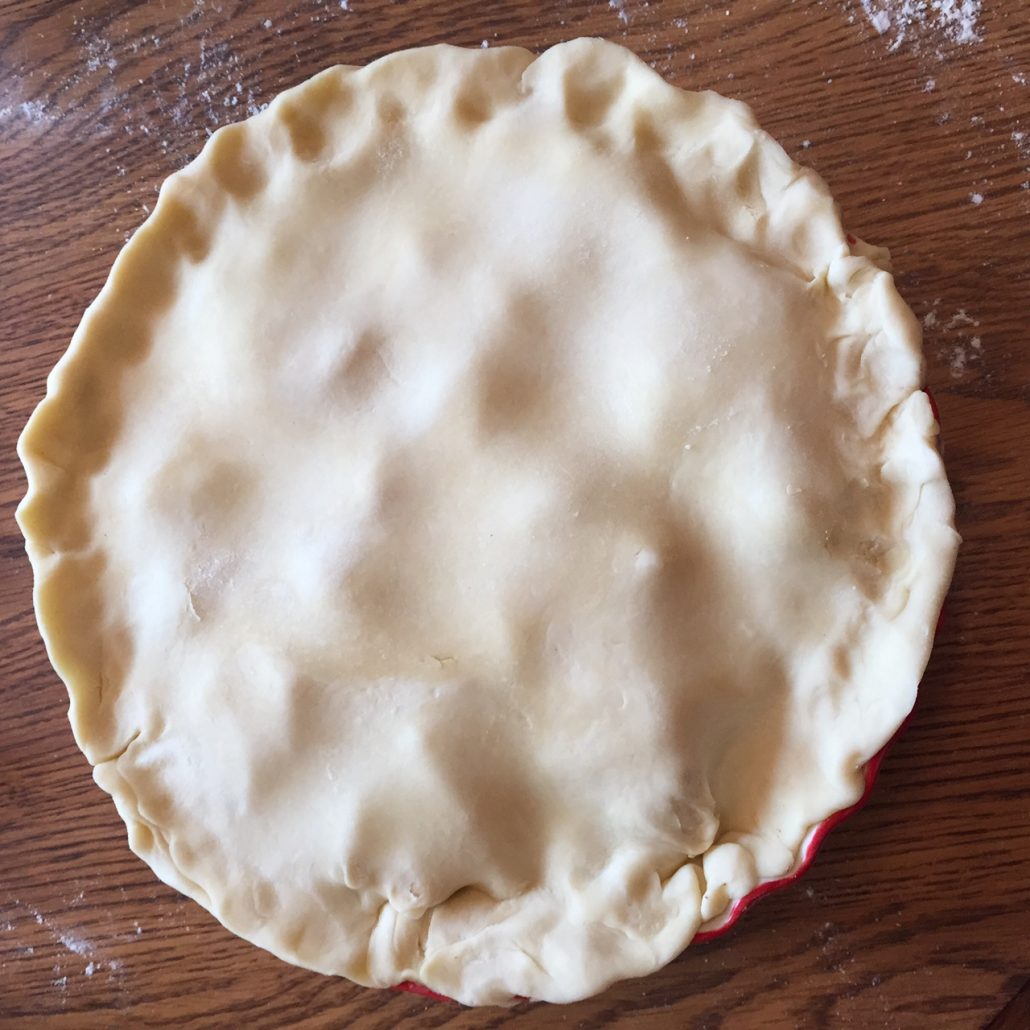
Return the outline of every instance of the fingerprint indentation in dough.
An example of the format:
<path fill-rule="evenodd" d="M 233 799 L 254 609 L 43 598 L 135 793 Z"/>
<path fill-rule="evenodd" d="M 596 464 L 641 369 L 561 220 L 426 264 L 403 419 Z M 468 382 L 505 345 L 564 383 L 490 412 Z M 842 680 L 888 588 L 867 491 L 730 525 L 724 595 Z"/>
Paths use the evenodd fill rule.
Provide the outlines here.
<path fill-rule="evenodd" d="M 577 73 L 567 75 L 563 82 L 563 97 L 566 116 L 571 124 L 578 128 L 589 128 L 600 124 L 617 101 L 623 89 L 625 76 L 622 72 L 613 76 L 590 76 Z"/>
<path fill-rule="evenodd" d="M 230 194 L 240 200 L 245 200 L 256 194 L 265 184 L 267 176 L 261 161 L 255 151 L 251 136 L 252 130 L 244 125 L 224 127 L 212 139 L 209 145 L 210 157 L 216 178 L 221 186 Z"/>

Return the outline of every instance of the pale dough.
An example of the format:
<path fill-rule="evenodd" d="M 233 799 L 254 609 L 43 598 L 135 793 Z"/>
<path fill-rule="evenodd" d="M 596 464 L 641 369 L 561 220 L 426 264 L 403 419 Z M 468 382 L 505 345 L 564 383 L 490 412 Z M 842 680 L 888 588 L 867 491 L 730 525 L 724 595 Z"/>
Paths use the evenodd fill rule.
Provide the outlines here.
<path fill-rule="evenodd" d="M 378 986 L 410 978 L 471 1005 L 528 997 L 568 1002 L 663 965 L 758 882 L 790 871 L 812 826 L 860 795 L 863 767 L 911 709 L 959 542 L 922 376 L 919 329 L 873 249 L 849 244 L 823 181 L 792 163 L 739 102 L 673 89 L 624 48 L 581 39 L 546 51 L 434 47 L 395 54 L 362 69 L 335 67 L 278 97 L 263 114 L 215 133 L 195 162 L 165 182 L 156 210 L 123 251 L 57 367 L 19 445 L 31 486 L 18 514 L 35 571 L 37 612 L 51 659 L 69 688 L 74 735 L 128 826 L 130 846 L 167 882 L 200 902 L 230 929 L 293 963 Z"/>

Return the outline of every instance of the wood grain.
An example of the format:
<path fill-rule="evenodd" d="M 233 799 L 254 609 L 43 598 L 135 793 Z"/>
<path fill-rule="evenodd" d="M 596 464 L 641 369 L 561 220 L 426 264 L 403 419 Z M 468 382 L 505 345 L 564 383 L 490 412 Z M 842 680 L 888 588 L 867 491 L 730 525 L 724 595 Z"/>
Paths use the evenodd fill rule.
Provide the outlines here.
<path fill-rule="evenodd" d="M 0 1023 L 14 1027 L 195 1026 L 411 1028 L 611 1026 L 677 1028 L 1026 1026 L 1030 889 L 1030 459 L 1030 346 L 1026 326 L 1030 269 L 1030 11 L 1023 0 L 986 0 L 975 25 L 981 41 L 956 43 L 934 19 L 878 34 L 859 2 L 534 2 L 337 3 L 206 0 L 147 3 L 8 0 L 0 8 L 0 509 Z M 127 850 L 123 826 L 72 742 L 63 689 L 48 665 L 31 614 L 31 577 L 12 512 L 25 487 L 14 444 L 58 356 L 128 233 L 142 220 L 162 179 L 193 156 L 211 131 L 331 63 L 362 63 L 398 47 L 446 41 L 467 45 L 515 43 L 537 49 L 586 33 L 627 43 L 677 85 L 718 90 L 753 104 L 764 126 L 829 181 L 854 232 L 892 248 L 901 289 L 925 323 L 928 378 L 940 406 L 964 541 L 944 629 L 925 678 L 917 718 L 887 760 L 870 805 L 831 836 L 803 883 L 759 903 L 727 938 L 689 950 L 663 972 L 575 1006 L 473 1011 L 408 995 L 366 990 L 290 967 L 231 936 L 201 909 L 163 885 Z"/>

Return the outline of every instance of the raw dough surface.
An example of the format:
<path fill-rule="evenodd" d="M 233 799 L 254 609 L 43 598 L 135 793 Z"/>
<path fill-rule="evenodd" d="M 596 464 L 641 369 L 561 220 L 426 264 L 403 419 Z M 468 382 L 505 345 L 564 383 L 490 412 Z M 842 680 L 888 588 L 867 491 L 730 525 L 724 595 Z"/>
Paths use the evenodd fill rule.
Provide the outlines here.
<path fill-rule="evenodd" d="M 263 114 L 215 133 L 196 161 L 164 183 L 156 210 L 123 251 L 56 369 L 19 445 L 31 487 L 18 513 L 35 571 L 37 613 L 53 663 L 69 688 L 74 736 L 127 824 L 132 850 L 236 932 L 291 962 L 377 986 L 410 978 L 467 1003 L 509 1002 L 514 995 L 568 1002 L 663 965 L 757 882 L 789 872 L 811 827 L 859 796 L 862 770 L 911 709 L 959 539 L 922 378 L 919 328 L 873 248 L 849 246 L 824 183 L 792 162 L 736 101 L 674 89 L 623 48 L 581 39 L 549 50 L 428 48 L 395 54 L 362 69 L 335 67 L 278 97 Z"/>

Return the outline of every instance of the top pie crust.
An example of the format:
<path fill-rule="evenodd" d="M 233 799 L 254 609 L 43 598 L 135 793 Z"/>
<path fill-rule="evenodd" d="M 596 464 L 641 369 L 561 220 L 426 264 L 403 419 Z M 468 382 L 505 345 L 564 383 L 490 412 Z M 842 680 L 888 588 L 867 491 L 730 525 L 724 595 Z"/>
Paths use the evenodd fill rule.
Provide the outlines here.
<path fill-rule="evenodd" d="M 155 211 L 124 249 L 64 355 L 19 444 L 30 487 L 18 513 L 35 573 L 35 605 L 50 657 L 69 689 L 74 736 L 127 824 L 130 845 L 165 881 L 200 902 L 230 929 L 293 963 L 378 986 L 410 978 L 471 1005 L 528 997 L 568 1002 L 663 965 L 758 882 L 790 872 L 810 828 L 860 795 L 862 770 L 911 710 L 959 540 L 922 376 L 919 327 L 896 291 L 882 252 L 848 242 L 825 184 L 793 163 L 739 102 L 673 88 L 622 47 L 580 39 L 548 50 L 424 48 L 325 72 L 278 97 L 263 114 L 215 133 L 196 160 L 165 182 Z"/>

